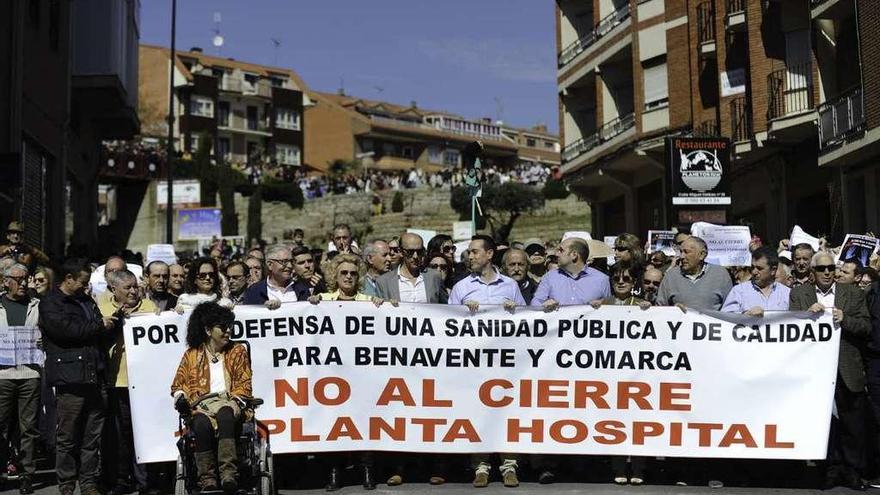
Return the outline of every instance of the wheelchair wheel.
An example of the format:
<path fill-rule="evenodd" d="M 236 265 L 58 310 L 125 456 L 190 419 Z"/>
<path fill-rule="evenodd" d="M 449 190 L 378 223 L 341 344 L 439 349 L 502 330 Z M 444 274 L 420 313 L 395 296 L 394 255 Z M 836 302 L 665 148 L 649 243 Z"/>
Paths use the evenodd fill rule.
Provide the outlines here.
<path fill-rule="evenodd" d="M 180 456 L 178 456 L 176 464 L 175 489 L 175 495 L 186 495 L 188 494 L 186 486 L 186 471 L 183 458 Z"/>
<path fill-rule="evenodd" d="M 268 441 L 264 441 L 261 446 L 260 451 L 260 465 L 262 473 L 260 483 L 260 495 L 275 495 L 274 472 L 274 464 L 273 457 L 269 448 Z"/>

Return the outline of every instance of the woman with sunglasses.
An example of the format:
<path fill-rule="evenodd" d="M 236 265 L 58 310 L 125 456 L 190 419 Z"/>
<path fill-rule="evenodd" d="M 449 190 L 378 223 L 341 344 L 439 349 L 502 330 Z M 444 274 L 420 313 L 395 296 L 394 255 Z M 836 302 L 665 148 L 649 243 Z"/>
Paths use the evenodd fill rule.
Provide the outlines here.
<path fill-rule="evenodd" d="M 403 258 L 401 249 L 400 244 L 399 236 L 393 236 L 388 242 L 390 252 L 391 264 L 391 269 L 393 270 L 397 268 L 401 262 Z"/>
<path fill-rule="evenodd" d="M 443 282 L 443 287 L 446 292 L 447 297 L 451 289 L 452 271 L 453 266 L 442 252 L 429 252 L 427 258 L 428 260 L 427 267 L 436 271 L 440 275 Z"/>
<path fill-rule="evenodd" d="M 637 236 L 627 233 L 622 233 L 616 237 L 614 248 L 614 253 L 615 263 L 626 263 L 639 273 L 645 265 L 645 256 L 641 241 Z"/>
<path fill-rule="evenodd" d="M 222 295 L 221 285 L 218 268 L 213 259 L 206 257 L 201 257 L 192 262 L 189 268 L 184 286 L 186 292 L 179 296 L 175 310 L 179 313 L 192 309 L 205 302 L 215 302 L 224 307 L 229 308 L 233 307 L 232 301 Z"/>
<path fill-rule="evenodd" d="M 31 288 L 33 289 L 35 297 L 41 298 L 45 296 L 53 285 L 54 277 L 54 273 L 51 268 L 43 266 L 38 266 L 32 278 Z"/>
<path fill-rule="evenodd" d="M 456 247 L 451 236 L 444 234 L 439 234 L 430 239 L 426 248 L 428 253 L 441 253 L 444 258 L 446 258 L 448 264 L 451 268 L 455 262 Z"/>
<path fill-rule="evenodd" d="M 634 275 L 634 271 L 628 263 L 617 263 L 611 268 L 610 281 L 612 295 L 604 300 L 595 300 L 590 303 L 596 310 L 603 305 L 626 306 L 639 306 L 643 311 L 651 307 L 651 303 L 635 296 L 634 291 L 638 281 Z M 612 456 L 611 461 L 614 483 L 621 485 L 629 484 L 634 485 L 643 485 L 647 458 L 635 456 Z"/>
<path fill-rule="evenodd" d="M 366 273 L 366 266 L 360 257 L 347 253 L 340 253 L 327 263 L 324 270 L 326 277 L 327 292 L 310 296 L 307 300 L 313 304 L 318 304 L 322 301 L 372 301 L 377 307 L 384 303 L 382 299 L 368 296 L 358 291 L 360 278 Z M 338 491 L 342 486 L 342 467 L 345 463 L 345 454 L 337 454 L 331 453 L 325 455 L 330 466 L 326 491 Z M 359 457 L 361 467 L 363 488 L 367 490 L 373 490 L 376 486 L 372 452 L 360 452 Z"/>
<path fill-rule="evenodd" d="M 208 300 L 192 310 L 187 326 L 187 348 L 182 357 L 171 387 L 175 408 L 182 414 L 192 414 L 190 426 L 195 436 L 195 459 L 199 486 L 202 492 L 218 489 L 217 470 L 219 464 L 220 485 L 226 493 L 234 493 L 237 487 L 238 466 L 236 444 L 236 432 L 245 400 L 252 398 L 252 371 L 247 349 L 244 345 L 230 341 L 230 332 L 234 319 L 233 311 Z M 194 269 L 204 265 L 196 262 Z"/>

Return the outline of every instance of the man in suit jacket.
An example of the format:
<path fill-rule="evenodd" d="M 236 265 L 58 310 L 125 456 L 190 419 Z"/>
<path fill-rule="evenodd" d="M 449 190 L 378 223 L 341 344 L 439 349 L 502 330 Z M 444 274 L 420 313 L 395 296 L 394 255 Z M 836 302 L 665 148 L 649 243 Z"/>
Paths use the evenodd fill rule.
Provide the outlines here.
<path fill-rule="evenodd" d="M 396 270 L 390 270 L 376 279 L 376 283 L 380 298 L 394 302 L 416 302 L 438 304 L 446 304 L 447 296 L 441 276 L 433 270 L 422 271 L 426 254 L 421 237 L 411 233 L 404 233 L 400 239 L 403 260 Z"/>
<path fill-rule="evenodd" d="M 828 467 L 825 483 L 828 488 L 839 485 L 857 489 L 864 489 L 861 473 L 865 467 L 865 422 L 867 411 L 866 382 L 863 363 L 860 349 L 864 347 L 868 341 L 871 329 L 870 319 L 864 294 L 855 284 L 836 284 L 834 280 L 836 267 L 833 257 L 824 251 L 812 257 L 811 267 L 816 281 L 793 288 L 790 295 L 790 310 L 819 313 L 831 308 L 834 322 L 841 330 L 838 367 L 838 378 L 835 391 L 835 401 L 838 419 L 832 418 L 831 437 L 829 441 Z"/>

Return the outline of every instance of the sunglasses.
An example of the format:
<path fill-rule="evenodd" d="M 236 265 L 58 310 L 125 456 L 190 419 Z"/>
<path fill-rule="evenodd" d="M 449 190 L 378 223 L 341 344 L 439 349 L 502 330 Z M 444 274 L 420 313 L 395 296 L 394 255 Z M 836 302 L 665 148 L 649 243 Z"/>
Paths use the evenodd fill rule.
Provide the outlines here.
<path fill-rule="evenodd" d="M 447 264 L 436 263 L 434 264 L 429 264 L 429 267 L 436 270 L 445 270 L 449 269 Z"/>
<path fill-rule="evenodd" d="M 278 265 L 287 266 L 293 266 L 294 262 L 292 259 L 269 259 L 268 261 L 274 262 L 280 264 Z"/>
<path fill-rule="evenodd" d="M 344 277 L 347 276 L 351 276 L 355 277 L 358 276 L 358 272 L 355 270 L 351 271 L 347 270 L 340 270 L 339 269 L 338 274 Z"/>
<path fill-rule="evenodd" d="M 629 249 L 628 247 L 620 246 L 615 246 L 614 249 L 616 251 L 622 252 L 629 251 Z"/>
<path fill-rule="evenodd" d="M 457 248 L 453 245 L 448 245 L 441 248 L 442 252 L 445 253 L 455 252 Z"/>
<path fill-rule="evenodd" d="M 405 256 L 410 257 L 420 257 L 424 256 L 426 251 L 423 247 L 419 249 L 404 249 L 402 250 L 405 255 Z"/>
<path fill-rule="evenodd" d="M 612 279 L 616 282 L 631 283 L 633 282 L 633 278 L 630 276 L 617 276 Z"/>
<path fill-rule="evenodd" d="M 643 281 L 643 285 L 658 286 L 658 288 L 661 284 L 661 281 L 657 281 L 645 280 Z"/>
<path fill-rule="evenodd" d="M 5 280 L 13 281 L 17 283 L 18 284 L 22 284 L 27 278 L 26 276 L 24 277 L 4 276 Z"/>
<path fill-rule="evenodd" d="M 399 247 L 390 247 L 390 251 L 393 253 L 399 254 L 401 252 L 401 248 Z"/>
<path fill-rule="evenodd" d="M 830 265 L 818 265 L 813 267 L 813 270 L 817 272 L 832 272 L 836 270 L 836 265 L 832 264 Z"/>
<path fill-rule="evenodd" d="M 35 283 L 46 283 L 47 281 L 47 279 L 42 277 L 38 277 L 34 278 L 34 280 Z"/>
<path fill-rule="evenodd" d="M 215 272 L 200 272 L 195 276 L 199 279 L 205 279 L 214 278 L 215 276 Z"/>

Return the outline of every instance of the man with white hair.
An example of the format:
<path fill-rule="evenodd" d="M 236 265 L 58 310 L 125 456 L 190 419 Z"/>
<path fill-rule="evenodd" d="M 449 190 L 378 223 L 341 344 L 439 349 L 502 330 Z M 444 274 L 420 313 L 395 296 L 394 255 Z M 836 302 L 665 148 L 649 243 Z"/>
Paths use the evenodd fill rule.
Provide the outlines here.
<path fill-rule="evenodd" d="M 726 269 L 720 266 L 710 264 L 705 262 L 708 252 L 707 246 L 704 240 L 695 236 L 690 236 L 681 243 L 680 265 L 669 269 L 662 280 L 657 297 L 657 305 L 666 306 L 674 305 L 684 309 L 688 307 L 706 310 L 720 310 L 726 298 L 732 287 L 732 282 Z"/>
<path fill-rule="evenodd" d="M 390 248 L 385 240 L 377 240 L 367 244 L 363 250 L 363 258 L 367 265 L 367 272 L 364 278 L 362 293 L 370 296 L 379 297 L 379 291 L 377 283 L 377 279 L 391 269 L 391 265 Z"/>
<path fill-rule="evenodd" d="M 33 494 L 32 479 L 36 469 L 35 452 L 40 436 L 37 423 L 41 389 L 40 382 L 42 367 L 35 363 L 12 366 L 0 366 L 0 429 L 3 433 L 4 441 L 8 444 L 10 440 L 5 433 L 12 430 L 9 423 L 17 415 L 20 434 L 20 459 L 24 472 L 20 479 L 19 490 L 21 494 Z M 3 284 L 6 292 L 0 300 L 0 326 L 5 328 L 17 327 L 15 331 L 39 331 L 37 327 L 39 318 L 39 299 L 29 297 L 27 289 L 28 269 L 22 264 L 14 263 L 3 270 Z"/>
<path fill-rule="evenodd" d="M 268 272 L 267 278 L 250 286 L 244 296 L 244 304 L 253 305 L 264 305 L 271 309 L 276 309 L 284 302 L 295 302 L 299 300 L 296 288 L 296 281 L 293 275 L 294 271 L 294 261 L 289 247 L 283 244 L 278 244 L 268 248 L 266 252 L 266 264 Z"/>

